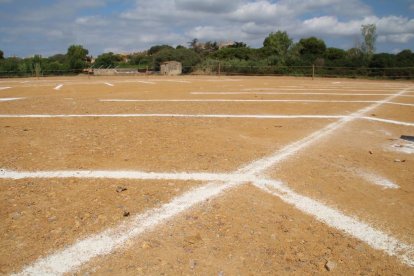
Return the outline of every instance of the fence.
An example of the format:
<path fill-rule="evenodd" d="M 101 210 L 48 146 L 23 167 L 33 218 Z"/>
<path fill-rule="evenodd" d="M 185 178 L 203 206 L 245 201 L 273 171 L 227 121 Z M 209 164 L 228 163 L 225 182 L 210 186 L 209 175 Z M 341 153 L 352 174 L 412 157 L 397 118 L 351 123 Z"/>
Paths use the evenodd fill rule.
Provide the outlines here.
<path fill-rule="evenodd" d="M 217 62 L 206 65 L 188 66 L 183 66 L 183 74 L 202 75 L 239 75 L 262 76 L 292 76 L 315 77 L 329 77 L 333 78 L 337 77 L 356 78 L 395 79 L 405 79 L 414 80 L 414 67 L 371 68 L 369 67 L 344 67 L 320 66 L 244 66 L 229 64 L 222 62 Z M 37 70 L 25 71 L 0 71 L 0 78 L 25 77 L 67 76 L 83 74 L 86 75 L 109 75 L 114 76 L 123 75 L 160 74 L 149 68 L 144 70 L 140 70 L 133 68 L 91 69 L 93 68 L 73 70 L 41 70 L 41 68 L 34 68 Z"/>

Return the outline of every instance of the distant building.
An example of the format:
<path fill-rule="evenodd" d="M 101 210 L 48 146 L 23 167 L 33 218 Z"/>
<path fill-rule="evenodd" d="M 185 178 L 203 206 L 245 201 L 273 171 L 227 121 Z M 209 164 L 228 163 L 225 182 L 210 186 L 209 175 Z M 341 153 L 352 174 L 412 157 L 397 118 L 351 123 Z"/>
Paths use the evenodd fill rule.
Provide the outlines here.
<path fill-rule="evenodd" d="M 178 75 L 182 74 L 182 65 L 180 62 L 174 61 L 169 61 L 161 63 L 160 67 L 160 71 L 161 75 Z"/>
<path fill-rule="evenodd" d="M 234 45 L 236 43 L 233 41 L 222 41 L 224 42 L 220 42 L 218 46 L 219 48 L 220 49 L 230 47 Z"/>

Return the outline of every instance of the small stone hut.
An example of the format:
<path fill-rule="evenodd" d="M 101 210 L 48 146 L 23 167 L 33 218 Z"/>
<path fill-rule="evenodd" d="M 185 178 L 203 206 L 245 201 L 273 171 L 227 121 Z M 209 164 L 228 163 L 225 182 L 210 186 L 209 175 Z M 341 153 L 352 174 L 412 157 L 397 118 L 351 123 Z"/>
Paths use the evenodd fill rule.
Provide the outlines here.
<path fill-rule="evenodd" d="M 180 62 L 174 61 L 169 61 L 161 63 L 160 67 L 160 71 L 161 75 L 178 75 L 182 74 L 182 65 Z"/>

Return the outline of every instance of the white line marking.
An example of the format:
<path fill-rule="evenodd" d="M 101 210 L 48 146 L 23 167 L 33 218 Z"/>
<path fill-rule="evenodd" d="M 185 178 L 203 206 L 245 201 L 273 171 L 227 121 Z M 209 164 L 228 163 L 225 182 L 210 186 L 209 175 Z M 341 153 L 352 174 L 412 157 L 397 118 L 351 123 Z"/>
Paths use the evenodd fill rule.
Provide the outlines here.
<path fill-rule="evenodd" d="M 205 181 L 230 181 L 241 178 L 245 178 L 245 181 L 249 181 L 253 178 L 244 174 L 230 173 L 232 174 L 218 173 L 204 173 L 200 172 L 196 173 L 188 173 L 184 172 L 180 173 L 162 173 L 138 171 L 116 171 L 94 170 L 96 171 L 88 170 L 78 170 L 56 171 L 39 171 L 35 172 L 23 171 L 16 171 L 4 169 L 0 169 L 0 179 L 15 179 L 13 180 L 28 178 L 99 178 L 122 179 L 160 180 L 182 180 Z"/>
<path fill-rule="evenodd" d="M 157 79 L 157 81 L 173 82 L 180 83 L 191 83 L 190 81 L 182 80 L 178 80 L 162 79 Z"/>
<path fill-rule="evenodd" d="M 31 265 L 23 269 L 20 275 L 33 274 L 62 274 L 73 270 L 96 256 L 108 254 L 120 247 L 128 240 L 187 210 L 195 205 L 219 195 L 225 190 L 247 182 L 244 178 L 239 179 L 235 178 L 233 182 L 228 182 L 224 184 L 211 183 L 207 185 L 188 192 L 181 196 L 177 197 L 170 202 L 156 209 L 151 210 L 143 214 L 131 218 L 132 222 L 128 224 L 124 223 L 117 227 L 105 231 L 79 241 L 70 246 L 44 258 L 40 258 Z M 332 217 L 341 213 L 333 212 L 317 215 L 321 211 L 326 211 L 323 205 L 303 196 L 299 196 L 300 201 L 291 193 L 284 199 L 289 202 L 301 210 L 306 210 L 330 226 L 335 227 L 369 244 L 375 248 L 385 251 L 390 255 L 399 257 L 406 264 L 414 266 L 414 261 L 411 255 L 414 249 L 393 238 L 388 239 L 388 236 L 379 231 L 365 224 L 344 216 L 341 218 L 346 219 L 347 224 L 335 224 L 336 220 Z M 269 156 L 251 163 L 239 169 L 235 173 L 259 174 L 290 156 L 327 136 L 335 130 L 354 120 L 381 105 L 383 103 L 376 103 L 360 110 L 345 118 L 341 118 L 338 122 L 332 123 L 307 137 L 288 145 L 281 150 Z M 403 90 L 398 93 L 383 100 L 382 102 L 389 101 L 407 91 Z M 324 218 L 332 218 L 329 220 L 322 220 Z"/>
<path fill-rule="evenodd" d="M 414 106 L 414 104 L 403 103 L 395 102 L 388 102 L 387 104 L 397 105 L 406 106 Z"/>
<path fill-rule="evenodd" d="M 147 81 L 138 81 L 140 80 L 136 81 L 137 82 L 147 84 L 157 84 L 155 82 Z"/>
<path fill-rule="evenodd" d="M 308 87 L 304 87 L 302 88 L 251 88 L 241 89 L 244 91 L 264 91 L 262 90 L 269 91 L 277 92 L 284 91 L 337 91 L 341 90 L 353 92 L 380 92 L 389 91 L 393 89 L 353 89 L 349 88 L 341 89 L 336 87 L 334 88 L 318 88 Z M 392 95 L 392 93 L 388 94 L 386 95 Z"/>
<path fill-rule="evenodd" d="M 371 93 L 313 93 L 309 92 L 309 93 L 281 92 L 191 92 L 191 94 L 196 95 L 320 95 L 341 96 L 391 96 L 394 94 L 387 94 L 379 93 L 381 94 L 375 93 L 377 94 Z M 414 97 L 413 95 L 400 95 L 400 97 Z"/>
<path fill-rule="evenodd" d="M 243 80 L 237 79 L 208 79 L 204 81 L 213 82 L 238 82 Z M 203 80 L 204 79 L 200 80 L 203 81 Z"/>
<path fill-rule="evenodd" d="M 414 142 L 399 142 L 399 143 L 391 145 L 391 148 L 395 151 L 401 152 L 407 154 L 414 154 Z"/>
<path fill-rule="evenodd" d="M 80 118 L 97 117 L 120 118 L 149 118 L 154 117 L 177 118 L 235 118 L 258 119 L 341 119 L 350 117 L 350 115 L 280 115 L 268 115 L 230 114 L 0 114 L 0 118 Z M 379 122 L 399 125 L 408 126 L 414 126 L 414 123 L 391 120 L 374 117 L 367 117 L 358 117 L 358 119 L 362 119 Z"/>
<path fill-rule="evenodd" d="M 290 103 L 290 102 L 294 103 L 298 102 L 309 103 L 377 103 L 380 101 L 368 101 L 360 100 L 362 101 L 354 100 L 303 100 L 281 99 L 264 99 L 259 100 L 251 99 L 195 99 L 152 99 L 148 100 L 138 99 L 101 99 L 98 101 L 105 102 L 231 102 L 229 103 L 236 102 L 254 102 L 260 103 L 275 102 Z M 414 104 L 401 103 L 393 102 L 387 102 L 386 104 L 398 105 L 407 106 L 414 106 Z"/>
<path fill-rule="evenodd" d="M 76 242 L 70 246 L 56 252 L 44 258 L 39 259 L 16 275 L 60 275 L 73 270 L 95 257 L 108 254 L 122 246 L 129 240 L 143 233 L 152 229 L 159 224 L 189 209 L 195 205 L 211 199 L 219 195 L 225 190 L 230 188 L 235 185 L 231 183 L 224 184 L 210 183 L 210 184 L 200 187 L 185 193 L 160 207 L 148 211 L 140 215 L 134 216 L 127 221 L 114 228 L 109 229 Z"/>
<path fill-rule="evenodd" d="M 29 81 L 21 81 L 20 83 L 24 84 L 25 83 L 29 83 Z"/>
<path fill-rule="evenodd" d="M 365 171 L 356 168 L 355 173 L 360 176 L 367 181 L 375 185 L 377 185 L 383 187 L 383 189 L 398 189 L 401 187 L 390 180 L 384 177 Z"/>
<path fill-rule="evenodd" d="M 398 257 L 401 261 L 409 266 L 414 266 L 414 261 L 413 256 L 414 250 L 413 246 L 405 244 L 397 239 L 382 232 L 367 224 L 362 222 L 355 218 L 346 215 L 341 212 L 308 197 L 298 194 L 282 184 L 281 182 L 263 180 L 254 183 L 255 186 L 269 193 L 278 197 L 287 203 L 294 206 L 301 211 L 314 217 L 320 221 L 332 227 L 340 230 L 366 243 L 375 249 L 385 251 L 388 255 Z"/>
<path fill-rule="evenodd" d="M 374 117 L 367 117 L 363 116 L 365 117 L 360 117 L 363 119 L 372 121 L 376 121 L 384 123 L 394 124 L 397 125 L 410 126 L 414 126 L 414 123 L 407 122 L 403 122 L 394 120 L 385 119 Z"/>
<path fill-rule="evenodd" d="M 57 85 L 54 89 L 55 90 L 60 90 L 63 86 L 63 84 L 61 84 Z"/>
<path fill-rule="evenodd" d="M 0 87 L 0 90 L 11 89 L 13 87 Z"/>
<path fill-rule="evenodd" d="M 335 115 L 250 115 L 224 114 L 0 114 L 0 118 L 71 118 L 94 117 L 159 117 L 182 118 L 243 118 L 266 119 L 301 119 L 305 118 L 310 119 L 336 119 L 348 117 L 349 116 Z"/>
<path fill-rule="evenodd" d="M 19 97 L 21 98 L 0 98 L 0 102 L 11 101 L 20 100 L 21 99 L 25 99 L 23 98 Z"/>
<path fill-rule="evenodd" d="M 114 84 L 107 82 L 103 83 L 108 86 L 109 86 L 113 87 L 114 85 Z"/>

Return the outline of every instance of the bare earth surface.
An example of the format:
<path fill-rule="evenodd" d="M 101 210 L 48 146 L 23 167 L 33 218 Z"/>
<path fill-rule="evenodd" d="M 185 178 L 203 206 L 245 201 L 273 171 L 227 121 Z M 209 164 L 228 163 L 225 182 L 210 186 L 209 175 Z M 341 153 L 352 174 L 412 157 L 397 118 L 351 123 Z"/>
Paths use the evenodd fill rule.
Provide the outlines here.
<path fill-rule="evenodd" d="M 67 77 L 36 79 L 0 79 L 0 273 L 44 274 L 163 275 L 191 274 L 200 275 L 270 275 L 327 273 L 341 275 L 414 275 L 414 144 L 400 139 L 401 134 L 414 136 L 414 82 L 390 81 L 264 77 L 182 77 Z M 336 223 L 322 212 L 316 213 L 314 206 L 291 201 L 308 199 L 340 214 L 374 229 L 378 235 L 362 230 L 346 220 Z M 280 183 L 282 192 L 276 197 L 267 180 Z M 383 235 L 397 240 L 397 248 L 389 240 L 378 246 Z M 74 173 L 68 177 L 57 176 L 61 171 Z M 107 176 L 115 172 L 122 174 L 119 178 Z M 96 179 L 98 171 L 103 171 L 107 174 Z M 130 172 L 136 172 L 135 179 L 128 178 Z M 37 115 L 60 115 L 42 118 Z M 273 161 L 262 159 L 273 155 Z M 81 245 L 92 237 L 92 243 Z M 276 119 L 263 115 L 279 115 Z M 292 199 L 291 193 L 301 195 Z M 33 173 L 44 173 L 36 178 Z"/>

